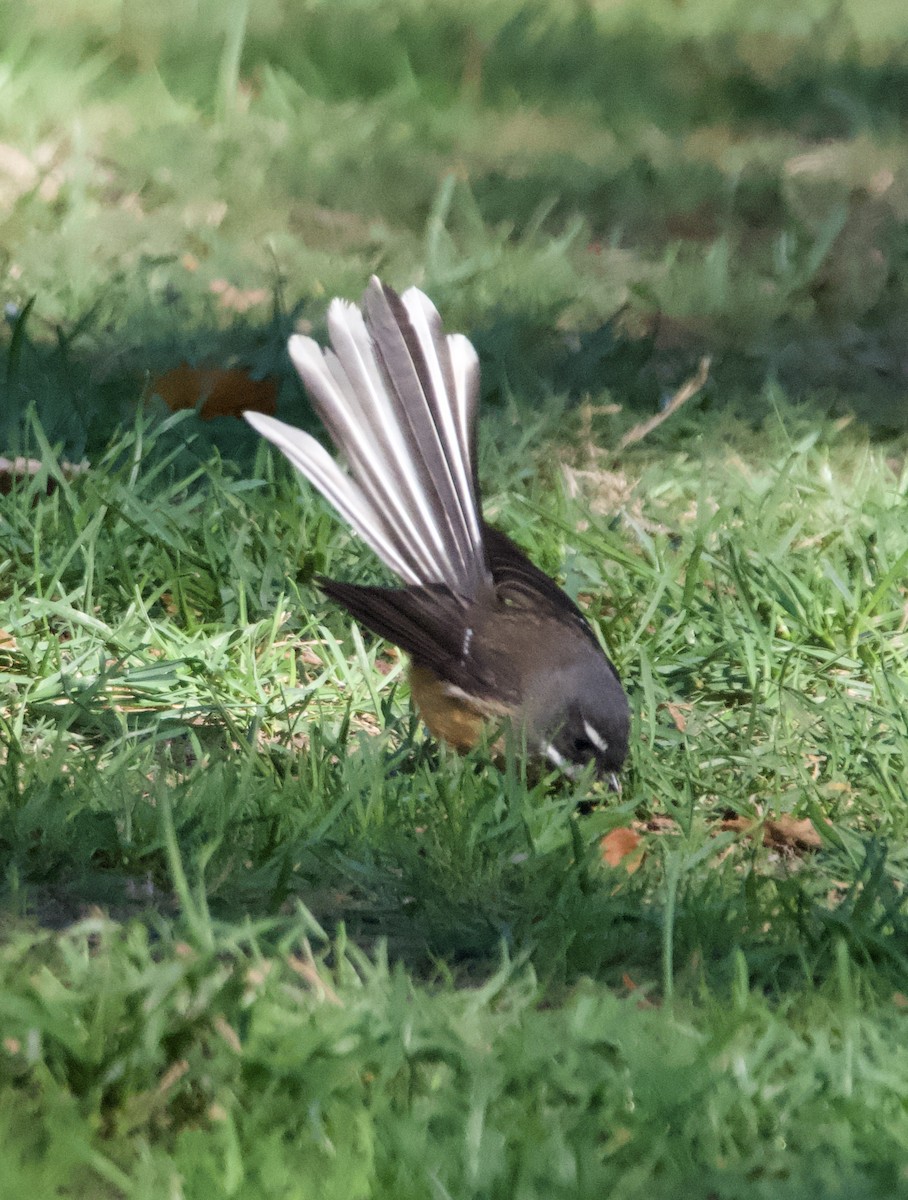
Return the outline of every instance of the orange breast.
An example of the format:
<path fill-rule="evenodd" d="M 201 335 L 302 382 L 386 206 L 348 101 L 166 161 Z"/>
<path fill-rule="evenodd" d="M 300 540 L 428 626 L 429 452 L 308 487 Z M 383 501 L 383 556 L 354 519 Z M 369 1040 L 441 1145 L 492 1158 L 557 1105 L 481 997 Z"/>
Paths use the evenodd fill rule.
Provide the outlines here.
<path fill-rule="evenodd" d="M 501 720 L 507 713 L 503 706 L 492 704 L 480 704 L 450 693 L 450 687 L 424 667 L 410 665 L 409 678 L 412 695 L 423 720 L 433 736 L 463 753 L 475 746 L 481 738 L 484 724 L 490 718 Z"/>

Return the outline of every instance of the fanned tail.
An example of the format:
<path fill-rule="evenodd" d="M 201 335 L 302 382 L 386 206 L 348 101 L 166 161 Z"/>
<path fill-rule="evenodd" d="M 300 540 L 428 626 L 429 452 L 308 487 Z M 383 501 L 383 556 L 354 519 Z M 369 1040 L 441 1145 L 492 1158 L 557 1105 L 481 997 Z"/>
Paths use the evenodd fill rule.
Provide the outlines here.
<path fill-rule="evenodd" d="M 312 339 L 295 334 L 289 341 L 289 353 L 335 446 L 346 458 L 348 471 L 343 470 L 314 438 L 290 425 L 257 413 L 245 412 L 246 420 L 263 436 L 274 443 L 376 553 L 406 583 L 417 586 L 440 585 L 469 600 L 490 580 L 475 480 L 474 434 L 479 380 L 478 359 L 470 342 L 461 335 L 444 335 L 439 314 L 425 294 L 414 288 L 399 296 L 373 276 L 364 297 L 365 316 L 356 306 L 335 298 L 328 310 L 328 327 L 333 350 L 324 350 Z"/>

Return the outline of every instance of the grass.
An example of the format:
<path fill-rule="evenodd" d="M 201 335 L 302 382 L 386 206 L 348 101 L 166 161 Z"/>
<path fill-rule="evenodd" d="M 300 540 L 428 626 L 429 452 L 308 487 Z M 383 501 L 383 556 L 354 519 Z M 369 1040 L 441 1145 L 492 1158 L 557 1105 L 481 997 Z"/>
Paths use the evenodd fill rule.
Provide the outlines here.
<path fill-rule="evenodd" d="M 904 20 L 890 5 L 807 5 L 781 18 L 764 6 L 508 6 L 357 3 L 341 21 L 334 7 L 198 6 L 198 24 L 89 1 L 64 20 L 0 3 L 8 40 L 0 55 L 5 302 L 0 449 L 33 455 L 40 467 L 0 500 L 0 1162 L 9 1192 L 46 1196 L 439 1197 L 894 1197 L 908 1194 L 906 720 L 904 330 Z M 283 415 L 311 420 L 282 353 L 287 332 L 304 321 L 321 333 L 328 294 L 357 294 L 372 269 L 401 284 L 417 278 L 478 345 L 485 365 L 481 457 L 487 512 L 583 602 L 623 672 L 635 711 L 631 759 L 620 798 L 585 780 L 528 779 L 519 756 L 454 758 L 428 740 L 410 709 L 403 662 L 322 600 L 314 577 L 377 578 L 376 562 L 238 421 L 169 413 L 154 395 L 160 373 L 186 359 L 274 377 Z M 678 386 L 705 349 L 715 357 L 707 388 L 652 434 L 618 454 L 620 436 Z M 763 823 L 811 820 L 816 848 L 763 843 Z M 602 838 L 634 825 L 643 855 L 609 866 Z"/>
<path fill-rule="evenodd" d="M 584 818 L 573 811 L 588 787 L 528 786 L 516 761 L 504 771 L 439 755 L 412 720 L 397 658 L 363 640 L 317 596 L 311 572 L 369 570 L 363 553 L 263 450 L 252 481 L 227 463 L 162 485 L 155 435 L 125 434 L 97 469 L 46 494 L 40 477 L 8 496 L 3 523 L 6 712 L 3 821 L 7 926 L 3 944 L 4 1077 L 23 1102 L 10 1110 L 4 1152 L 24 1186 L 151 1196 L 180 1176 L 187 1193 L 294 1194 L 292 1179 L 319 1177 L 325 1194 L 552 1193 L 682 1194 L 707 1178 L 715 1195 L 898 1194 L 905 1142 L 903 1069 L 898 1062 L 908 948 L 904 789 L 902 517 L 907 479 L 851 429 L 806 427 L 790 412 L 757 437 L 731 421 L 704 455 L 698 417 L 665 448 L 641 447 L 621 464 L 638 485 L 619 525 L 598 516 L 594 491 L 569 500 L 546 476 L 545 445 L 576 458 L 563 411 L 540 416 L 537 462 L 509 447 L 507 419 L 485 423 L 485 460 L 497 469 L 489 507 L 549 565 L 566 555 L 562 530 L 587 525 L 570 543 L 565 574 L 571 589 L 607 599 L 603 622 L 631 685 L 637 727 L 625 793 Z M 727 814 L 812 816 L 823 842 L 817 855 L 779 854 L 721 826 Z M 612 828 L 667 813 L 671 831 L 644 833 L 646 859 L 636 873 L 603 865 L 598 839 Z M 41 1127 L 56 1139 L 50 1154 L 25 1133 Z"/>

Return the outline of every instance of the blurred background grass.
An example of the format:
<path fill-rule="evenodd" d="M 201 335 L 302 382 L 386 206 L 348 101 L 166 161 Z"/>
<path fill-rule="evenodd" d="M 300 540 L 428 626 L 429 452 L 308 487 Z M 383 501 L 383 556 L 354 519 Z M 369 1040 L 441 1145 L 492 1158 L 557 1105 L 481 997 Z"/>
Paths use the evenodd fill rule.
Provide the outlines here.
<path fill-rule="evenodd" d="M 841 411 L 855 409 L 879 430 L 905 427 L 908 218 L 908 18 L 896 0 L 729 3 L 503 3 L 348 0 L 343 4 L 98 2 L 0 5 L 4 37 L 0 55 L 0 250 L 9 322 L 35 297 L 8 368 L 1 440 L 15 443 L 22 407 L 38 402 L 47 431 L 74 455 L 101 443 L 148 377 L 183 360 L 239 360 L 256 375 L 285 372 L 282 345 L 288 325 L 302 316 L 319 324 L 330 294 L 357 296 L 369 272 L 428 289 L 450 324 L 473 335 L 485 364 L 484 392 L 583 396 L 613 389 L 651 409 L 706 349 L 713 353 L 713 398 L 758 416 L 764 383 L 777 380 L 789 396 Z M 23 384 L 22 358 L 31 351 L 42 363 Z"/>

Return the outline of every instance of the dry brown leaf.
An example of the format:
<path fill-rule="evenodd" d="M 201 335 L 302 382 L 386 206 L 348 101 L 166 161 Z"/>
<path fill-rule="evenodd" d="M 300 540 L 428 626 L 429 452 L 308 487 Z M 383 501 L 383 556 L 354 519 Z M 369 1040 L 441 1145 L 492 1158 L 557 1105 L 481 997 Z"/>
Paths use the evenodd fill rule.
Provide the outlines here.
<path fill-rule="evenodd" d="M 660 834 L 677 833 L 679 828 L 677 822 L 672 818 L 667 816 L 655 814 L 651 816 L 642 822 L 634 822 L 633 827 L 647 832 Z"/>
<path fill-rule="evenodd" d="M 622 866 L 630 874 L 638 870 L 642 863 L 645 852 L 640 835 L 631 827 L 620 827 L 610 831 L 601 839 L 600 846 L 603 861 L 609 866 L 614 867 Z"/>
<path fill-rule="evenodd" d="M 321 643 L 311 642 L 304 642 L 299 645 L 298 650 L 300 661 L 306 665 L 319 667 L 323 666 L 324 660 L 311 647 Z"/>
<path fill-rule="evenodd" d="M 721 823 L 721 827 L 722 831 L 738 832 L 746 834 L 750 832 L 756 827 L 758 823 L 750 819 L 740 816 L 724 818 Z"/>
<path fill-rule="evenodd" d="M 768 819 L 764 825 L 764 843 L 779 849 L 810 850 L 819 850 L 822 846 L 822 840 L 811 820 L 806 818 L 800 820 L 789 816 L 783 816 L 776 819 Z"/>
<path fill-rule="evenodd" d="M 777 850 L 793 852 L 815 851 L 821 848 L 822 840 L 815 827 L 808 818 L 798 819 L 786 815 L 775 819 L 767 818 L 761 822 L 738 816 L 721 821 L 721 828 L 726 831 L 740 832 L 746 836 L 760 829 L 764 846 Z"/>
<path fill-rule="evenodd" d="M 239 368 L 193 367 L 184 362 L 153 381 L 152 390 L 161 397 L 172 411 L 195 407 L 201 403 L 201 417 L 206 420 L 220 416 L 240 416 L 245 409 L 272 415 L 276 411 L 277 380 L 271 377 L 258 380 L 252 379 L 246 370 Z"/>
<path fill-rule="evenodd" d="M 13 635 L 0 627 L 0 651 L 4 651 L 13 652 L 17 650 L 17 642 Z"/>
<path fill-rule="evenodd" d="M 684 713 L 692 711 L 692 705 L 686 703 L 666 702 L 665 707 L 672 719 L 677 730 L 682 733 L 686 732 L 687 726 L 687 719 Z"/>

